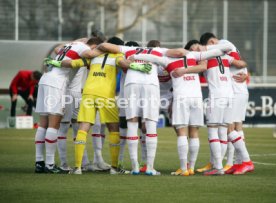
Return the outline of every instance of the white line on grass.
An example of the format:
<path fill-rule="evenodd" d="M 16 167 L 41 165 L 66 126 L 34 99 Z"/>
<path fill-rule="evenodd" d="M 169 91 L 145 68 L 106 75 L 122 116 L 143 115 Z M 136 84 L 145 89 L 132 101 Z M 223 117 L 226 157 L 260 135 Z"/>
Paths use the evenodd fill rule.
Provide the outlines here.
<path fill-rule="evenodd" d="M 270 166 L 276 166 L 276 164 L 271 163 L 267 163 L 257 162 L 253 161 L 254 164 L 269 165 Z"/>

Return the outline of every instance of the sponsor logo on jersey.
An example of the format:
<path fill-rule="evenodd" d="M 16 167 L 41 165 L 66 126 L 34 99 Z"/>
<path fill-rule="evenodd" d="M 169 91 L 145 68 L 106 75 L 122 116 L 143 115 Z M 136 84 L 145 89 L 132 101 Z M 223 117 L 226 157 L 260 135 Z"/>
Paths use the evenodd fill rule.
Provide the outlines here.
<path fill-rule="evenodd" d="M 100 72 L 95 72 L 94 71 L 93 76 L 98 77 L 98 76 L 101 77 L 106 77 L 106 73 Z"/>

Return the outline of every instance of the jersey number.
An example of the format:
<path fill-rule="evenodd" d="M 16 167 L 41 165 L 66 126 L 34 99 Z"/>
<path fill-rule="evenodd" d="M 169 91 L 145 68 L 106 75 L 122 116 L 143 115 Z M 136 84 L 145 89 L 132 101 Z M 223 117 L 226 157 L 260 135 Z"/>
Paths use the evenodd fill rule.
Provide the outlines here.
<path fill-rule="evenodd" d="M 222 75 L 223 74 L 224 74 L 225 71 L 223 63 L 221 59 L 221 57 L 216 57 L 217 60 L 219 65 L 219 69 Z"/>
<path fill-rule="evenodd" d="M 136 48 L 136 54 L 135 52 L 136 55 L 141 53 L 145 51 L 143 50 L 147 50 L 147 54 L 150 54 L 151 53 L 153 49 L 152 48 L 146 49 L 140 48 Z"/>
<path fill-rule="evenodd" d="M 57 60 L 59 61 L 63 60 L 63 59 L 66 55 L 69 50 L 70 50 L 72 46 L 67 46 L 63 48 L 62 51 L 61 55 L 59 56 Z"/>

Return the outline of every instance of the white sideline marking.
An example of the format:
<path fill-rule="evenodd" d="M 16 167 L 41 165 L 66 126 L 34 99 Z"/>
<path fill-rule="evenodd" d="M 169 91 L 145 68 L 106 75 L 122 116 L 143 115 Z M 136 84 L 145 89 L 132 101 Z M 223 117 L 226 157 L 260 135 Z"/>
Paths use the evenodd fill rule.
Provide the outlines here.
<path fill-rule="evenodd" d="M 251 161 L 255 164 L 267 165 L 272 166 L 276 166 L 276 164 L 270 163 L 266 163 Z"/>
<path fill-rule="evenodd" d="M 269 156 L 276 156 L 276 154 L 251 154 L 250 156 L 254 157 L 258 157 Z"/>

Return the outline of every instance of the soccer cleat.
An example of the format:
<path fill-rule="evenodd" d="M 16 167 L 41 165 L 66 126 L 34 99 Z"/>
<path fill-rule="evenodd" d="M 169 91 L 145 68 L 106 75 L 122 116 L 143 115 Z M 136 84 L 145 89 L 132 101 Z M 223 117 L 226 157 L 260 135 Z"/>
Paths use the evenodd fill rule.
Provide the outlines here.
<path fill-rule="evenodd" d="M 252 161 L 248 161 L 250 162 L 243 162 L 233 173 L 233 175 L 240 175 L 245 174 L 245 173 L 254 171 L 254 163 L 253 165 Z"/>
<path fill-rule="evenodd" d="M 77 167 L 75 167 L 72 171 L 71 170 L 69 174 L 81 175 L 82 173 L 82 169 Z"/>
<path fill-rule="evenodd" d="M 176 170 L 178 171 L 172 172 L 171 171 L 171 175 L 176 176 L 189 176 L 189 171 L 188 170 L 184 171 L 181 169 Z"/>
<path fill-rule="evenodd" d="M 194 169 L 190 169 L 192 168 L 188 169 L 189 175 L 194 175 L 195 174 Z"/>
<path fill-rule="evenodd" d="M 152 176 L 157 176 L 162 174 L 154 169 L 152 170 L 147 170 L 145 173 L 145 175 Z"/>
<path fill-rule="evenodd" d="M 50 165 L 46 165 L 45 167 L 45 171 L 46 173 L 50 173 L 54 174 L 61 173 L 61 171 L 56 165 L 52 164 Z"/>
<path fill-rule="evenodd" d="M 196 171 L 200 173 L 207 171 L 212 169 L 212 164 L 209 162 L 207 165 L 202 168 L 197 169 Z"/>
<path fill-rule="evenodd" d="M 224 170 L 222 169 L 212 169 L 203 173 L 205 174 L 203 175 L 207 176 L 222 175 L 224 175 Z"/>
<path fill-rule="evenodd" d="M 62 172 L 60 173 L 69 173 L 72 169 L 73 168 L 69 167 L 66 163 L 61 166 L 57 168 Z"/>
<path fill-rule="evenodd" d="M 111 166 L 108 164 L 104 162 L 99 162 L 96 164 L 98 168 L 102 171 L 106 171 L 111 169 Z"/>
<path fill-rule="evenodd" d="M 132 175 L 139 175 L 140 173 L 140 171 L 135 171 L 133 170 L 129 173 Z"/>
<path fill-rule="evenodd" d="M 39 161 L 35 163 L 35 173 L 45 173 L 45 165 L 44 161 Z"/>
<path fill-rule="evenodd" d="M 231 168 L 226 171 L 225 170 L 225 174 L 232 174 L 239 168 L 241 164 L 234 164 Z"/>
<path fill-rule="evenodd" d="M 119 167 L 111 167 L 110 169 L 110 173 L 111 175 L 124 174 L 130 174 L 130 171 L 124 169 Z"/>
<path fill-rule="evenodd" d="M 225 172 L 231 168 L 233 166 L 229 165 L 225 165 L 223 169 L 224 171 Z"/>
<path fill-rule="evenodd" d="M 143 166 L 142 164 L 142 168 L 141 166 L 139 170 L 141 173 L 145 173 L 147 169 L 147 165 L 145 164 Z"/>

